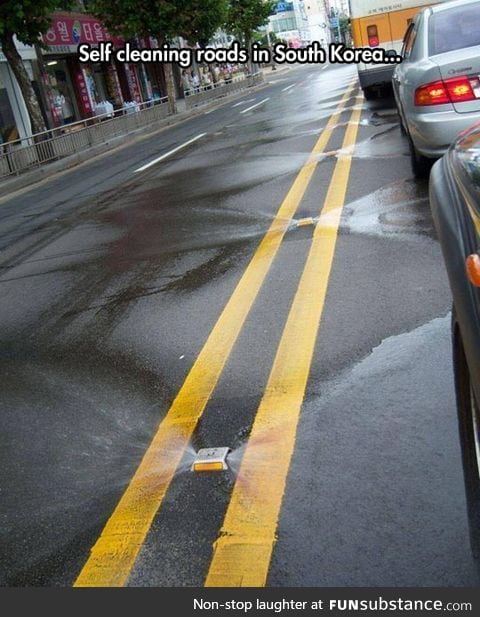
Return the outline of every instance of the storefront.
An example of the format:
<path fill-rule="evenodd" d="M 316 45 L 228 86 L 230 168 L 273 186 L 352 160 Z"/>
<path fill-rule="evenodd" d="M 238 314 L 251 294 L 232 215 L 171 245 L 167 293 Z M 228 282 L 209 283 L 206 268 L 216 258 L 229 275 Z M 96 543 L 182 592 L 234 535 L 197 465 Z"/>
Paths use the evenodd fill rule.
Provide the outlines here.
<path fill-rule="evenodd" d="M 57 126 L 70 123 L 80 118 L 80 114 L 73 83 L 71 77 L 71 72 L 68 65 L 68 60 L 63 58 L 48 60 L 45 64 L 45 74 L 44 84 L 47 91 L 48 100 L 53 126 Z"/>
<path fill-rule="evenodd" d="M 122 94 L 125 101 L 133 101 L 139 103 L 145 100 L 141 93 L 139 79 L 136 65 L 131 63 L 125 63 L 115 62 L 116 71 L 119 81 Z"/>
<path fill-rule="evenodd" d="M 23 139 L 31 134 L 31 126 L 29 117 L 20 88 L 7 61 L 0 48 L 0 143 L 10 142 L 14 142 L 19 139 Z M 35 53 L 31 47 L 16 42 L 17 48 L 24 62 L 25 67 L 35 89 L 38 89 L 38 85 L 35 81 L 34 75 Z"/>
<path fill-rule="evenodd" d="M 49 120 L 50 126 L 58 126 L 95 115 L 105 101 L 111 103 L 114 109 L 121 109 L 126 101 L 141 102 L 159 98 L 165 95 L 165 83 L 162 66 L 115 62 L 101 63 L 79 63 L 76 49 L 80 43 L 87 43 L 94 46 L 104 41 L 112 40 L 115 46 L 123 45 L 124 41 L 110 35 L 101 22 L 92 16 L 78 13 L 64 13 L 58 12 L 53 15 L 51 28 L 43 35 L 43 41 L 49 48 L 42 52 L 43 56 L 42 82 L 44 86 L 44 98 L 47 102 Z M 157 45 L 155 39 L 149 38 L 137 40 L 137 45 L 148 46 Z"/>
<path fill-rule="evenodd" d="M 139 64 L 137 67 L 140 89 L 143 100 L 158 99 L 166 96 L 166 85 L 163 67 L 157 63 L 150 63 L 146 64 Z M 158 41 L 153 37 L 138 38 L 137 45 L 143 48 L 154 48 L 158 46 Z"/>
<path fill-rule="evenodd" d="M 16 121 L 6 86 L 6 81 L 1 66 L 0 69 L 0 143 L 15 141 L 20 136 L 16 125 Z"/>
<path fill-rule="evenodd" d="M 88 43 L 94 46 L 103 41 L 113 40 L 115 45 L 123 42 L 111 36 L 96 18 L 84 14 L 66 13 L 54 13 L 50 29 L 43 35 L 43 42 L 49 46 L 43 53 L 42 80 L 49 109 L 50 122 L 52 126 L 58 126 L 95 115 L 96 107 L 107 101 L 113 105 L 114 109 L 122 108 L 125 99 L 123 94 L 117 69 L 114 63 L 91 63 L 83 64 L 78 61 L 77 48 L 80 43 Z"/>
<path fill-rule="evenodd" d="M 37 54 L 34 48 L 16 43 L 38 98 L 46 125 L 50 128 L 60 127 L 102 112 L 107 100 L 115 109 L 121 109 L 127 101 L 141 102 L 155 100 L 166 96 L 166 88 L 164 70 L 160 64 L 125 64 L 116 62 L 83 64 L 79 62 L 77 50 L 80 43 L 87 43 L 94 46 L 104 41 L 112 40 L 115 46 L 123 45 L 124 41 L 110 35 L 99 20 L 86 14 L 57 12 L 52 17 L 52 25 L 42 38 L 47 48 Z M 6 60 L 0 51 L 0 143 L 27 138 L 31 133 L 31 124 L 21 91 Z M 136 42 L 143 47 L 155 47 L 158 41 L 149 37 Z"/>

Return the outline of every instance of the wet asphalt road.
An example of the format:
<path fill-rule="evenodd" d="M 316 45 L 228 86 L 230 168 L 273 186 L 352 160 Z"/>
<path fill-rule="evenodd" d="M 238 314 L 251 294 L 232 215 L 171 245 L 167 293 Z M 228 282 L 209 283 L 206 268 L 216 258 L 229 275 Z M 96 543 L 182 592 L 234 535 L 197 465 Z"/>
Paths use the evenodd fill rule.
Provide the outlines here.
<path fill-rule="evenodd" d="M 122 496 L 151 441 L 287 193 L 356 72 L 354 68 L 306 67 L 274 75 L 267 86 L 205 114 L 76 168 L 0 202 L 0 497 L 0 585 L 71 586 L 82 569 L 91 549 Z M 360 103 L 362 111 L 331 274 L 281 510 L 267 582 L 268 586 L 477 586 L 479 581 L 469 550 L 450 358 L 449 317 L 451 298 L 427 202 L 427 186 L 411 178 L 406 140 L 401 136 L 391 98 L 367 103 L 350 98 L 328 144 L 329 156 L 321 157 L 294 219 L 319 216 L 353 108 Z M 213 391 L 180 465 L 129 573 L 129 586 L 203 586 L 236 479 L 235 472 L 198 476 L 188 471 L 192 453 L 202 447 L 231 446 L 235 471 L 248 439 L 312 240 L 313 224 L 298 227 L 285 219 L 286 235 Z M 139 174 L 134 170 L 204 132 L 204 138 Z"/>

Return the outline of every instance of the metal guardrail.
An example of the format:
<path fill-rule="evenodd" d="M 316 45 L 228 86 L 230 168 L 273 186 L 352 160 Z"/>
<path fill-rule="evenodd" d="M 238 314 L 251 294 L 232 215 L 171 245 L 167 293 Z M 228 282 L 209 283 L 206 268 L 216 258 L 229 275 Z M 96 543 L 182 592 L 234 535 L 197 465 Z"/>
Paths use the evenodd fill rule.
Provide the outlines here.
<path fill-rule="evenodd" d="M 169 115 L 168 98 L 163 98 L 122 108 L 113 112 L 94 116 L 84 120 L 59 127 L 32 136 L 26 139 L 0 144 L 0 178 L 18 174 L 25 171 L 52 161 L 58 160 L 85 150 L 91 147 L 105 142 L 114 137 L 126 134 L 150 124 Z"/>
<path fill-rule="evenodd" d="M 186 108 L 189 109 L 213 99 L 219 98 L 259 84 L 263 82 L 263 74 L 259 72 L 250 76 L 236 80 L 232 80 L 230 83 L 226 82 L 217 85 L 203 86 L 185 91 L 185 100 Z"/>
<path fill-rule="evenodd" d="M 33 135 L 29 138 L 0 144 L 0 179 L 17 174 L 86 150 L 93 146 L 104 143 L 114 137 L 124 135 L 167 117 L 171 113 L 167 97 L 122 108 L 113 112 L 94 116 L 90 118 Z M 213 87 L 203 87 L 187 92 L 185 98 L 186 110 L 213 99 L 219 98 L 263 82 L 263 73 L 257 73 L 251 76 Z"/>

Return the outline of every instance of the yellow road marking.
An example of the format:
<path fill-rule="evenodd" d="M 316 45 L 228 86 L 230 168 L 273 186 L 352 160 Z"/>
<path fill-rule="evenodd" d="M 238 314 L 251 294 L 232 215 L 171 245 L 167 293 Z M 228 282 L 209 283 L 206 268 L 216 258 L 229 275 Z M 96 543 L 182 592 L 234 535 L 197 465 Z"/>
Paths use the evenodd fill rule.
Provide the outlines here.
<path fill-rule="evenodd" d="M 323 152 L 353 89 L 353 82 L 348 89 L 318 140 L 309 158 L 299 173 L 278 211 L 268 231 L 262 240 L 167 413 L 128 486 L 94 546 L 87 561 L 75 582 L 75 586 L 111 587 L 125 585 L 155 515 L 161 504 L 194 430 L 216 385 L 245 320 L 256 298 L 286 232 L 317 166 L 319 154 Z"/>
<path fill-rule="evenodd" d="M 319 221 L 315 230 L 310 250 L 276 355 L 267 386 L 255 419 L 220 535 L 214 546 L 214 552 L 205 585 L 230 587 L 243 586 L 259 587 L 265 585 L 272 553 L 276 538 L 276 530 L 288 472 L 294 448 L 298 421 L 308 379 L 334 255 L 339 226 L 351 168 L 352 150 L 347 149 L 356 143 L 361 109 L 353 111 L 345 136 L 343 146 L 349 154 L 339 155 Z"/>

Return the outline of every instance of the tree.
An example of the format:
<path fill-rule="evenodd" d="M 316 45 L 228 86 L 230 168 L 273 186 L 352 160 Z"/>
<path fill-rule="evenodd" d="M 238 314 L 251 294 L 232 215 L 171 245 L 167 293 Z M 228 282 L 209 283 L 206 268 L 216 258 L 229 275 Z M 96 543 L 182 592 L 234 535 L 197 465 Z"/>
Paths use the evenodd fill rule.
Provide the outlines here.
<path fill-rule="evenodd" d="M 225 0 L 92 0 L 88 6 L 89 10 L 103 21 L 109 30 L 127 39 L 135 37 L 155 36 L 161 45 L 170 41 L 177 36 L 181 36 L 193 44 L 199 42 L 205 44 L 225 21 L 227 5 Z M 172 64 L 164 63 L 168 97 L 171 111 L 176 112 L 175 99 L 175 91 Z"/>
<path fill-rule="evenodd" d="M 276 4 L 276 0 L 229 0 L 229 4 L 226 24 L 227 30 L 243 41 L 246 46 L 252 39 L 253 33 L 260 27 L 266 24 L 270 15 L 271 15 Z"/>
<path fill-rule="evenodd" d="M 339 24 L 341 35 L 342 33 L 343 40 L 346 44 L 350 43 L 351 39 L 351 21 L 349 17 L 345 14 L 341 14 L 339 18 Z"/>
<path fill-rule="evenodd" d="M 252 34 L 252 42 L 257 43 L 263 47 L 268 47 L 269 38 L 272 46 L 278 43 L 283 43 L 287 44 L 288 42 L 278 37 L 278 35 L 274 32 L 270 32 L 268 37 L 266 32 L 258 31 Z"/>
<path fill-rule="evenodd" d="M 270 15 L 272 14 L 274 6 L 277 4 L 276 0 L 229 0 L 229 5 L 226 23 L 227 30 L 243 41 L 244 46 L 250 51 L 253 34 L 258 28 L 266 24 Z"/>
<path fill-rule="evenodd" d="M 202 0 L 198 1 L 186 0 L 178 0 L 179 11 L 182 13 L 181 20 L 182 22 L 179 34 L 191 44 L 199 44 L 204 48 L 212 38 L 218 28 L 222 27 L 225 23 L 228 13 L 228 0 Z"/>
<path fill-rule="evenodd" d="M 37 97 L 31 83 L 22 58 L 15 45 L 14 36 L 22 43 L 33 46 L 38 43 L 40 35 L 46 32 L 51 24 L 50 16 L 53 11 L 60 8 L 68 9 L 71 5 L 70 0 L 0 0 L 0 45 L 10 67 L 17 80 L 24 99 L 27 110 L 29 114 L 33 133 L 39 133 L 46 130 L 45 124 Z"/>

